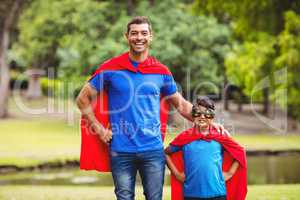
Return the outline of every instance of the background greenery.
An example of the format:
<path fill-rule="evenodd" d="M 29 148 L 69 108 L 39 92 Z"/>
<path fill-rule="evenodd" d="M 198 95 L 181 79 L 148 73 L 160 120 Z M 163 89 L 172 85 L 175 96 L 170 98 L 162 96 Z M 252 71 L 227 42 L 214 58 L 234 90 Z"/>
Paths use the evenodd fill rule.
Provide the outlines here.
<path fill-rule="evenodd" d="M 300 80 L 300 1 L 278 0 L 168 0 L 161 1 L 149 0 L 128 0 L 124 1 L 104 0 L 2 0 L 0 7 L 0 28 L 12 12 L 9 8 L 15 3 L 25 5 L 16 12 L 16 17 L 6 29 L 11 36 L 7 55 L 2 56 L 4 36 L 1 28 L 0 34 L 0 57 L 10 64 L 11 90 L 17 82 L 25 90 L 28 85 L 28 78 L 23 72 L 30 68 L 38 68 L 45 69 L 49 76 L 41 79 L 41 85 L 44 96 L 55 97 L 36 101 L 24 101 L 31 108 L 42 108 L 53 99 L 56 109 L 60 104 L 57 99 L 75 108 L 73 100 L 84 83 L 101 62 L 128 50 L 124 34 L 127 22 L 135 15 L 147 15 L 153 24 L 154 38 L 150 53 L 170 68 L 178 84 L 179 90 L 183 91 L 185 97 L 192 97 L 193 93 L 214 95 L 219 99 L 227 85 L 234 85 L 235 92 L 231 97 L 239 103 L 247 103 L 252 99 L 256 103 L 265 105 L 264 110 L 266 115 L 269 107 L 280 105 L 284 110 L 286 102 L 289 117 L 300 120 Z M 64 118 L 58 113 L 49 113 L 33 116 L 26 113 L 21 114 L 16 105 L 10 105 L 11 118 L 0 121 L 1 144 L 0 149 L 0 165 L 33 166 L 43 163 L 71 160 L 78 160 L 80 145 L 78 118 L 76 114 L 72 126 L 67 126 Z M 0 187 L 0 199 L 114 199 L 112 187 L 61 185 L 30 186 L 24 179 L 24 185 L 8 184 Z M 232 136 L 249 150 L 300 150 L 300 138 L 299 134 L 270 135 L 262 131 L 249 135 L 237 134 Z M 300 195 L 300 186 L 296 184 L 287 185 L 250 185 L 247 200 L 297 200 Z M 1 180 L 11 181 L 24 178 L 20 173 L 2 175 Z M 266 80 L 267 88 L 256 90 L 262 80 Z M 172 132 L 167 135 L 165 145 L 176 135 Z M 169 187 L 165 186 L 165 200 L 170 198 Z M 142 190 L 139 185 L 137 199 L 142 199 Z M 287 103 L 283 97 L 282 91 L 287 91 Z M 36 171 L 32 171 L 25 176 L 36 176 Z M 5 73 L 3 63 L 1 63 L 1 75 Z M 0 98 L 0 109 L 4 98 Z M 297 176 L 296 172 L 291 171 L 292 176 Z M 8 94 L 3 92 L 1 83 L 1 95 Z"/>
<path fill-rule="evenodd" d="M 236 86 L 239 92 L 233 96 L 237 101 L 245 102 L 249 99 L 266 104 L 265 115 L 270 104 L 280 104 L 283 108 L 286 103 L 284 98 L 277 98 L 281 95 L 282 89 L 286 89 L 288 97 L 287 103 L 289 116 L 299 119 L 300 94 L 298 89 L 300 85 L 298 77 L 300 69 L 300 31 L 299 1 L 278 1 L 274 0 L 254 1 L 249 0 L 241 1 L 190 0 L 182 1 L 177 0 L 153 1 L 124 1 L 120 4 L 115 1 L 79 0 L 55 0 L 51 1 L 33 0 L 22 14 L 17 27 L 19 32 L 17 40 L 13 44 L 9 55 L 10 59 L 16 61 L 17 65 L 25 67 L 39 67 L 47 69 L 55 69 L 54 78 L 76 80 L 80 76 L 89 76 L 100 63 L 127 50 L 127 46 L 123 34 L 126 30 L 126 24 L 132 15 L 145 15 L 149 17 L 153 25 L 154 37 L 151 54 L 157 57 L 165 64 L 169 66 L 185 96 L 191 96 L 193 92 L 218 95 L 222 93 L 221 89 L 228 83 Z M 255 91 L 257 85 L 263 78 L 267 78 L 268 88 Z M 210 84 L 203 84 L 198 89 L 199 79 L 201 83 L 209 82 Z M 279 81 L 278 78 L 286 73 Z"/>
<path fill-rule="evenodd" d="M 67 126 L 65 120 L 60 120 L 48 118 L 35 118 L 37 119 L 20 120 L 12 119 L 0 124 L 1 136 L 2 140 L 7 142 L 1 144 L 0 149 L 1 154 L 0 159 L 0 165 L 6 165 L 10 164 L 22 167 L 23 166 L 31 166 L 47 162 L 59 161 L 63 162 L 67 160 L 78 160 L 80 147 L 80 135 L 79 126 L 75 124 L 71 126 Z M 246 135 L 237 134 L 232 137 L 245 146 L 247 150 L 287 150 L 291 149 L 296 150 L 300 150 L 300 135 L 297 134 L 293 135 L 273 135 L 261 133 L 260 134 Z M 171 140 L 177 135 L 173 132 L 166 135 L 165 145 L 168 145 Z"/>

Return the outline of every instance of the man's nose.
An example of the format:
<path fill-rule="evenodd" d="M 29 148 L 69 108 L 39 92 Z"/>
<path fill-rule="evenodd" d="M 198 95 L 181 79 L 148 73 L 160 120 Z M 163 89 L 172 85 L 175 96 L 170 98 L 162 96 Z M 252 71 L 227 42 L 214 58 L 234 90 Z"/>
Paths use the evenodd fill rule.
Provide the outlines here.
<path fill-rule="evenodd" d="M 142 33 L 138 33 L 137 35 L 137 39 L 142 39 L 143 36 Z"/>

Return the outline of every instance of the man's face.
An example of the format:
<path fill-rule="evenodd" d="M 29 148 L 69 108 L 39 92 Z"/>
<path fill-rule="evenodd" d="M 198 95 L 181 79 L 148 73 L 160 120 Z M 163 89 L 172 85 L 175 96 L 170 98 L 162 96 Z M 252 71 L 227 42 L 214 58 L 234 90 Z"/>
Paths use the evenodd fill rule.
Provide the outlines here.
<path fill-rule="evenodd" d="M 136 53 L 140 53 L 145 52 L 149 48 L 151 40 L 152 40 L 152 35 L 149 29 L 149 28 L 148 24 L 131 24 L 130 27 L 130 29 L 128 33 L 126 33 L 126 37 L 131 50 L 135 52 Z"/>

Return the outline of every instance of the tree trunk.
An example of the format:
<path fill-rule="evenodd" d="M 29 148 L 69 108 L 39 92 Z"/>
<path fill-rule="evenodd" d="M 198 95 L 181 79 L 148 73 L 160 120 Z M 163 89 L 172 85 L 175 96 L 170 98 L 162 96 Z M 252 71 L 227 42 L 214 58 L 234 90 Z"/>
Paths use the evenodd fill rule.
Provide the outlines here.
<path fill-rule="evenodd" d="M 153 7 L 155 6 L 155 0 L 149 0 L 150 6 Z"/>
<path fill-rule="evenodd" d="M 0 95 L 0 118 L 4 118 L 8 116 L 8 106 L 9 88 L 9 81 L 10 79 L 9 68 L 6 62 L 5 61 L 5 50 L 3 51 L 2 49 L 0 57 Z M 3 38 L 3 43 L 7 42 L 6 39 Z"/>
<path fill-rule="evenodd" d="M 134 10 L 133 4 L 133 0 L 127 0 L 127 14 L 130 16 L 134 15 L 133 14 L 133 8 Z"/>
<path fill-rule="evenodd" d="M 223 108 L 224 106 L 224 110 L 229 111 L 229 102 L 228 97 L 229 97 L 228 93 L 229 83 L 228 85 L 228 80 L 226 74 L 224 74 L 224 86 L 223 91 L 224 89 L 223 93 L 224 103 Z"/>
<path fill-rule="evenodd" d="M 4 23 L 1 35 L 0 42 L 0 95 L 0 118 L 4 118 L 7 117 L 8 113 L 8 107 L 9 87 L 10 75 L 9 70 L 9 66 L 6 61 L 6 56 L 10 41 L 10 34 L 13 24 L 14 23 L 19 11 L 21 7 L 22 0 L 16 0 L 13 4 L 8 14 L 4 19 Z"/>
<path fill-rule="evenodd" d="M 243 110 L 243 105 L 242 101 L 239 101 L 238 104 L 238 111 L 240 114 Z"/>
<path fill-rule="evenodd" d="M 269 115 L 269 88 L 264 88 L 263 91 L 263 114 L 267 116 Z"/>

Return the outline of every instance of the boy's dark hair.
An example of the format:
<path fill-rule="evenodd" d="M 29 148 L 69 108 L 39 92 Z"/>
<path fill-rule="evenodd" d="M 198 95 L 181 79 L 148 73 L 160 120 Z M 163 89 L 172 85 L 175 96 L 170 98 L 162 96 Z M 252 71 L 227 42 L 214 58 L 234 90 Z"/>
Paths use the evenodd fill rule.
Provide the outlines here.
<path fill-rule="evenodd" d="M 135 24 L 148 24 L 149 30 L 151 34 L 152 30 L 152 29 L 150 21 L 146 16 L 137 16 L 133 18 L 128 22 L 127 27 L 127 33 L 129 33 L 130 29 L 130 25 Z"/>
<path fill-rule="evenodd" d="M 215 106 L 213 101 L 209 98 L 205 96 L 198 96 L 196 100 L 193 105 L 192 110 L 192 116 L 195 117 L 199 116 L 199 114 L 198 112 L 199 106 L 202 106 L 206 108 L 206 116 L 204 117 L 210 118 L 214 118 L 215 114 Z"/>
<path fill-rule="evenodd" d="M 202 106 L 208 109 L 210 109 L 215 110 L 215 106 L 214 101 L 212 101 L 209 97 L 205 96 L 198 96 L 195 103 L 194 102 L 194 106 Z"/>

